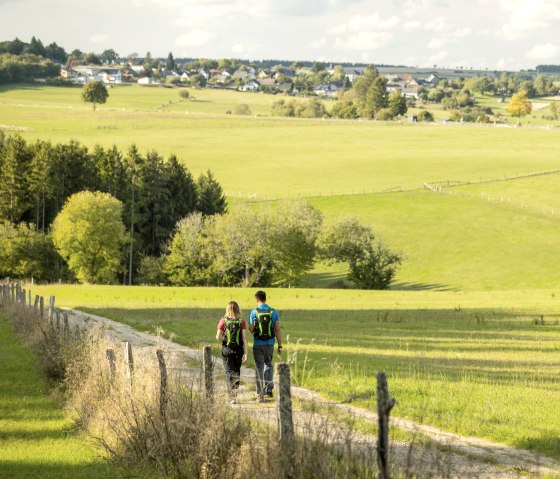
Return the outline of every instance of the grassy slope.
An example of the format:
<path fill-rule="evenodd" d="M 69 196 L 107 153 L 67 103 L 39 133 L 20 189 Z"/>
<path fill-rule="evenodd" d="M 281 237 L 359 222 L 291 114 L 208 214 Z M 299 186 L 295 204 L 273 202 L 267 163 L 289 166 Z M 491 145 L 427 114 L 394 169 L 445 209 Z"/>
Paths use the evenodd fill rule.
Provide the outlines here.
<path fill-rule="evenodd" d="M 184 111 L 161 111 L 156 109 L 167 101 L 176 101 L 178 96 L 175 90 L 126 87 L 112 89 L 109 104 L 95 112 L 79 101 L 79 89 L 28 87 L 23 89 L 7 88 L 0 89 L 0 115 L 2 123 L 31 129 L 22 133 L 27 138 L 49 138 L 55 141 L 67 141 L 72 137 L 90 145 L 98 143 L 126 148 L 135 141 L 142 149 L 156 149 L 163 153 L 175 152 L 196 173 L 212 168 L 228 192 L 272 196 L 285 196 L 378 191 L 399 186 L 403 188 L 419 188 L 426 181 L 496 178 L 552 168 L 556 165 L 556 132 L 468 127 L 412 125 L 386 125 L 363 122 L 275 119 L 262 119 L 209 115 L 212 110 L 228 109 L 234 98 L 268 100 L 264 94 L 248 98 L 246 93 L 204 91 L 196 92 L 201 101 L 184 103 Z M 254 186 L 253 171 L 265 171 L 267 176 L 276 179 L 263 190 Z M 181 108 L 182 104 L 173 105 L 173 109 Z M 196 110 L 202 113 L 185 114 Z"/>
<path fill-rule="evenodd" d="M 554 406 L 560 399 L 559 364 L 555 357 L 560 349 L 560 291 L 458 292 L 377 292 L 326 290 L 269 290 L 270 303 L 281 310 L 285 340 L 297 381 L 339 400 L 353 399 L 356 404 L 375 410 L 375 371 L 388 371 L 391 392 L 397 399 L 396 414 L 455 431 L 535 450 L 560 458 L 560 419 Z M 148 288 L 51 286 L 34 289 L 44 294 L 55 293 L 60 304 L 86 306 L 87 310 L 124 322 L 144 331 L 161 326 L 168 332 L 176 332 L 178 342 L 196 346 L 213 341 L 217 321 L 228 299 L 237 299 L 246 313 L 252 306 L 252 290 L 209 288 Z M 544 314 L 544 325 L 534 323 Z"/>
<path fill-rule="evenodd" d="M 560 214 L 560 173 L 555 174 L 488 183 L 476 185 L 471 185 L 454 188 L 459 194 L 463 193 L 480 197 L 490 197 L 491 200 L 497 202 L 504 202 L 516 208 L 527 207 L 537 209 L 544 212 L 549 215 L 551 209 L 555 209 L 555 214 Z"/>
<path fill-rule="evenodd" d="M 397 276 L 394 289 L 429 288 L 475 290 L 493 289 L 548 288 L 560 284 L 560 272 L 555 266 L 557 259 L 557 239 L 560 234 L 560 218 L 548 216 L 499 203 L 490 203 L 477 197 L 466 197 L 423 191 L 415 193 L 393 193 L 382 195 L 363 195 L 312 199 L 313 204 L 329 218 L 351 212 L 367 224 L 371 225 L 380 238 L 392 248 L 402 252 L 405 258 Z M 330 270 L 319 265 L 308 281 L 314 283 Z M 336 275 L 327 276 L 331 282 L 336 279 Z"/>
<path fill-rule="evenodd" d="M 82 438 L 76 436 L 72 431 L 72 425 L 58 405 L 48 395 L 44 379 L 36 370 L 36 359 L 22 346 L 0 312 L 0 361 L 2 365 L 0 372 L 0 475 L 1 479 L 40 477 L 44 479 L 110 477 L 108 466 L 96 454 L 92 447 Z"/>

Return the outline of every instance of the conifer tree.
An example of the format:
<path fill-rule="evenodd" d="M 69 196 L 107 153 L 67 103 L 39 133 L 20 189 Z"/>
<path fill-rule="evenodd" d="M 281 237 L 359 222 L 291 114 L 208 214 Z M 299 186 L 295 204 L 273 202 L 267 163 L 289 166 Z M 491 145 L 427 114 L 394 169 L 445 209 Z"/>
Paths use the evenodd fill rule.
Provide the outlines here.
<path fill-rule="evenodd" d="M 221 186 L 215 179 L 211 171 L 209 169 L 206 175 L 201 175 L 198 180 L 198 190 L 199 194 L 198 205 L 198 209 L 203 215 L 207 216 L 217 214 L 224 214 L 227 210 L 227 200 L 224 194 Z"/>

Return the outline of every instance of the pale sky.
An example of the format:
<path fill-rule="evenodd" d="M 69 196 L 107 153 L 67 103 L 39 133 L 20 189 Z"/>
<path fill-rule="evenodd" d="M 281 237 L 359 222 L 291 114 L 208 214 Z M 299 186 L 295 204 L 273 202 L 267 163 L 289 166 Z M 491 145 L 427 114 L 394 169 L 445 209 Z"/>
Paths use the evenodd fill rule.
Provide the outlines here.
<path fill-rule="evenodd" d="M 0 0 L 0 40 L 12 39 L 16 36 L 27 42 L 35 34 L 46 44 L 55 41 L 69 51 L 75 48 L 88 52 L 113 48 L 123 56 L 136 52 L 142 56 L 149 50 L 153 56 L 166 56 L 170 50 L 177 57 L 187 57 L 310 60 L 364 62 L 414 66 L 463 67 L 498 69 L 532 68 L 538 64 L 560 64 L 560 0 L 243 0 Z"/>

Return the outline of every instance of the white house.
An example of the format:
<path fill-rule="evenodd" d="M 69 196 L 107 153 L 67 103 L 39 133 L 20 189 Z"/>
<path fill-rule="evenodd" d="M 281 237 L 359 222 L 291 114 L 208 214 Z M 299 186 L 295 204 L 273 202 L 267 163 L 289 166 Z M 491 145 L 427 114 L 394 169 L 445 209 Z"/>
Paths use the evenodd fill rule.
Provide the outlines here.
<path fill-rule="evenodd" d="M 159 81 L 151 77 L 143 77 L 138 80 L 138 84 L 141 85 L 154 85 L 159 84 Z"/>
<path fill-rule="evenodd" d="M 253 79 L 252 79 L 239 88 L 240 91 L 251 92 L 255 92 L 259 90 L 260 84 L 257 80 Z"/>
<path fill-rule="evenodd" d="M 334 83 L 325 83 L 317 86 L 313 89 L 314 93 L 318 95 L 319 96 L 334 97 L 339 89 L 340 89 L 340 86 Z"/>

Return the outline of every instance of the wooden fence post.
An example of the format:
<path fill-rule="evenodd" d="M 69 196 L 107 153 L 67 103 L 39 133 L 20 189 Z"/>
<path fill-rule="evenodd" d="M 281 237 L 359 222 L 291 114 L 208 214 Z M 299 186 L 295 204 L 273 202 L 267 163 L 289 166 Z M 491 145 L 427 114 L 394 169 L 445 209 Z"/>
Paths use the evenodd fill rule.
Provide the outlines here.
<path fill-rule="evenodd" d="M 77 340 L 79 341 L 81 338 L 81 333 L 80 328 L 78 324 L 76 324 L 75 327 L 75 335 Z"/>
<path fill-rule="evenodd" d="M 278 429 L 280 448 L 283 458 L 283 468 L 287 478 L 293 477 L 294 473 L 293 467 L 295 451 L 295 438 L 292 411 L 290 367 L 286 362 L 282 362 L 277 365 L 278 388 L 277 403 Z"/>
<path fill-rule="evenodd" d="M 213 384 L 213 362 L 212 351 L 211 346 L 207 345 L 203 347 L 203 368 L 204 372 L 205 384 L 206 398 L 210 400 L 213 396 L 214 391 Z"/>
<path fill-rule="evenodd" d="M 109 379 L 111 384 L 113 383 L 116 373 L 116 357 L 114 351 L 111 349 L 107 349 L 106 352 L 106 357 L 108 361 L 109 365 Z"/>
<path fill-rule="evenodd" d="M 162 416 L 165 417 L 166 408 L 168 400 L 167 387 L 167 371 L 163 351 L 158 349 L 156 353 L 158 360 L 160 372 L 160 411 Z"/>
<path fill-rule="evenodd" d="M 28 292 L 28 307 L 31 308 L 32 306 L 32 294 L 30 289 Z"/>
<path fill-rule="evenodd" d="M 20 298 L 20 302 L 23 309 L 25 309 L 26 305 L 26 290 L 24 289 L 22 289 Z"/>
<path fill-rule="evenodd" d="M 44 297 L 42 296 L 40 296 L 39 303 L 40 315 L 40 317 L 43 321 L 45 318 L 44 301 Z"/>
<path fill-rule="evenodd" d="M 70 332 L 69 318 L 67 313 L 65 313 L 63 314 L 64 322 L 64 335 L 66 339 L 67 340 L 68 340 Z"/>
<path fill-rule="evenodd" d="M 54 310 L 56 317 L 56 329 L 59 334 L 60 331 L 60 324 L 61 320 L 60 316 L 60 312 L 61 311 L 57 310 L 55 312 Z M 48 320 L 52 327 L 52 320 Z"/>
<path fill-rule="evenodd" d="M 389 479 L 390 475 L 388 458 L 389 444 L 389 418 L 390 412 L 395 404 L 395 399 L 389 396 L 387 378 L 385 372 L 377 372 L 377 395 L 378 417 L 378 437 L 377 448 L 379 472 L 378 479 Z"/>
<path fill-rule="evenodd" d="M 13 283 L 11 283 L 11 301 L 14 302 L 15 302 L 15 284 Z"/>
<path fill-rule="evenodd" d="M 34 313 L 37 314 L 38 314 L 39 308 L 39 304 L 40 300 L 39 295 L 35 295 L 34 308 Z"/>
<path fill-rule="evenodd" d="M 131 387 L 132 385 L 134 366 L 134 362 L 133 358 L 132 347 L 129 342 L 124 342 L 123 346 L 124 352 L 126 374 L 129 383 Z"/>
<path fill-rule="evenodd" d="M 52 324 L 53 319 L 55 302 L 55 297 L 51 295 L 49 298 L 49 320 Z M 58 317 L 58 311 L 57 314 L 57 329 L 59 325 L 58 322 L 59 318 Z"/>

